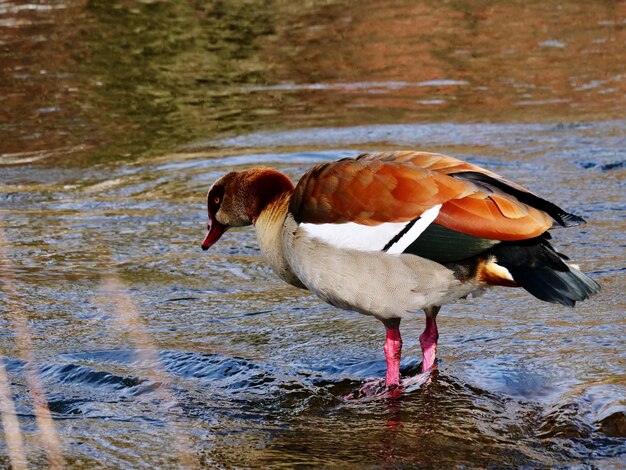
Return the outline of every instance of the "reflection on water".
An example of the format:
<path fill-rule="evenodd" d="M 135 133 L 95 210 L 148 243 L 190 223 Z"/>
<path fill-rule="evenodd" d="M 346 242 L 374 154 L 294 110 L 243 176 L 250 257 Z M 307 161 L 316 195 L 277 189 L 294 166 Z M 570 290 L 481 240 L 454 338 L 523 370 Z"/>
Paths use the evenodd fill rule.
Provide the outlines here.
<path fill-rule="evenodd" d="M 625 91 L 623 61 L 625 2 L 575 2 L 529 6 L 526 2 L 442 2 L 426 1 L 311 2 L 304 5 L 281 1 L 177 2 L 86 2 L 67 0 L 48 6 L 5 2 L 0 9 L 0 43 L 3 73 L 0 79 L 0 152 L 6 162 L 53 159 L 55 166 L 72 161 L 106 161 L 161 153 L 190 141 L 263 129 L 404 122 L 576 120 L 623 117 Z"/>
<path fill-rule="evenodd" d="M 172 467 L 179 461 L 171 440 L 178 433 L 186 437 L 194 459 L 210 467 L 573 467 L 623 468 L 626 457 L 626 413 L 624 264 L 626 136 L 623 65 L 625 2 L 534 4 L 518 2 L 335 2 L 110 2 L 0 3 L 0 217 L 9 240 L 14 276 L 33 338 L 34 352 L 66 460 L 75 467 Z M 255 165 L 277 166 L 296 180 L 311 164 L 395 146 L 448 152 L 506 175 L 589 220 L 589 225 L 556 233 L 557 244 L 604 286 L 599 296 L 572 309 L 539 302 L 522 292 L 502 289 L 442 309 L 439 369 L 427 383 L 410 386 L 399 399 L 343 400 L 366 380 L 384 375 L 381 326 L 369 318 L 335 309 L 278 281 L 262 261 L 252 230 L 232 230 L 208 255 L 198 250 L 206 215 L 203 198 L 210 183 L 227 170 Z M 7 315 L 1 315 L 0 343 L 30 465 L 46 465 L 23 363 Z M 151 355 L 127 332 L 116 328 L 115 302 L 131 302 L 141 315 L 157 353 Z M 419 372 L 421 317 L 404 325 L 405 351 L 401 372 L 409 378 Z M 111 291 L 103 302 L 101 283 L 105 275 L 117 275 L 129 289 L 126 297 Z M 7 450 L 0 444 L 0 465 L 8 465 Z M 4 314 L 7 293 L 0 293 Z"/>

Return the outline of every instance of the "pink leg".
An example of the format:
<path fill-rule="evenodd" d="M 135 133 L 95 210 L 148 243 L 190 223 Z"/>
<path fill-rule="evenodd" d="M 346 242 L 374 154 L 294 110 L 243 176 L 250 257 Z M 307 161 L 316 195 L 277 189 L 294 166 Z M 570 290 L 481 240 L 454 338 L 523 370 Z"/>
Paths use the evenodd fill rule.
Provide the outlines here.
<path fill-rule="evenodd" d="M 400 368 L 402 341 L 399 328 L 400 321 L 398 318 L 384 322 L 386 330 L 386 339 L 384 349 L 387 364 L 386 379 L 386 387 L 397 386 L 400 384 Z"/>
<path fill-rule="evenodd" d="M 439 307 L 434 307 L 430 309 L 425 309 L 426 315 L 426 326 L 424 332 L 420 335 L 419 339 L 423 354 L 422 369 L 422 373 L 430 371 L 435 368 L 435 364 L 438 336 L 438 331 L 436 321 L 436 316 L 439 310 Z"/>

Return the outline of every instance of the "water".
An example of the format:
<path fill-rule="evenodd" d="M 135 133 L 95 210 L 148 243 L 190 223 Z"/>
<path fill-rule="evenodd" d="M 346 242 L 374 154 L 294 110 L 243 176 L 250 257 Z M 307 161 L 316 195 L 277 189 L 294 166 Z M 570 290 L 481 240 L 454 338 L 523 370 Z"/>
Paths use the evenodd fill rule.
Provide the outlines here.
<path fill-rule="evenodd" d="M 68 465 L 75 467 L 174 467 L 180 462 L 173 436 L 180 435 L 198 464 L 217 467 L 401 467 L 580 467 L 622 468 L 626 463 L 625 231 L 626 145 L 623 2 L 566 2 L 558 4 L 435 2 L 232 2 L 56 2 L 50 5 L 0 2 L 0 209 L 16 291 L 29 320 L 34 355 Z M 230 230 L 208 254 L 199 251 L 206 221 L 205 192 L 213 180 L 228 170 L 256 165 L 276 166 L 295 179 L 316 162 L 390 148 L 416 148 L 452 154 L 497 171 L 589 220 L 587 226 L 554 232 L 557 245 L 604 287 L 598 296 L 571 309 L 539 302 L 520 290 L 494 289 L 481 298 L 444 307 L 440 315 L 439 369 L 428 383 L 414 385 L 399 398 L 347 402 L 342 398 L 372 377 L 384 376 L 383 327 L 374 320 L 320 303 L 315 297 L 279 282 L 264 264 L 251 229 Z M 0 344 L 31 466 L 47 462 L 26 381 L 26 367 L 13 333 L 5 288 Z M 403 375 L 419 373 L 421 317 L 403 324 Z M 139 312 L 144 324 L 123 324 L 118 310 Z M 5 445 L 0 448 L 2 466 L 9 464 Z M 124 284 L 113 289 L 110 276 Z"/>

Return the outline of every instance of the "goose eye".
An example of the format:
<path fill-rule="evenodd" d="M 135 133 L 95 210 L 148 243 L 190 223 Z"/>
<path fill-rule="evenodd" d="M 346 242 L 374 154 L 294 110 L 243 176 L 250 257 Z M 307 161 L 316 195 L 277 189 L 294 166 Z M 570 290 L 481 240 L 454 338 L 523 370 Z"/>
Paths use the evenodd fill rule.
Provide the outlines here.
<path fill-rule="evenodd" d="M 217 205 L 220 203 L 220 197 L 215 197 L 214 200 L 214 204 Z"/>

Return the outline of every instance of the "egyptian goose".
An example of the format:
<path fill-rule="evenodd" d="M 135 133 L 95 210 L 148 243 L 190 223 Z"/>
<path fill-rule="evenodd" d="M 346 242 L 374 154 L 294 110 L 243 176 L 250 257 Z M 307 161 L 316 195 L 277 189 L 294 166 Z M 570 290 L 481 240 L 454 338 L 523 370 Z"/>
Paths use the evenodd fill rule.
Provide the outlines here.
<path fill-rule="evenodd" d="M 448 156 L 423 152 L 399 151 L 370 154 L 317 165 L 307 172 L 295 186 L 285 174 L 269 168 L 255 168 L 227 173 L 213 184 L 208 193 L 208 231 L 201 248 L 206 251 L 231 227 L 254 225 L 261 250 L 278 276 L 292 285 L 310 290 L 331 305 L 373 316 L 385 325 L 386 387 L 394 387 L 400 384 L 401 337 L 399 328 L 401 319 L 411 317 L 420 309 L 426 313 L 426 328 L 419 338 L 423 354 L 422 372 L 434 369 L 438 335 L 436 318 L 441 306 L 493 286 L 522 287 L 540 300 L 572 306 L 599 291 L 599 285 L 572 265 L 549 244 L 549 231 L 554 225 L 565 227 L 580 225 L 585 221 L 490 171 Z"/>

